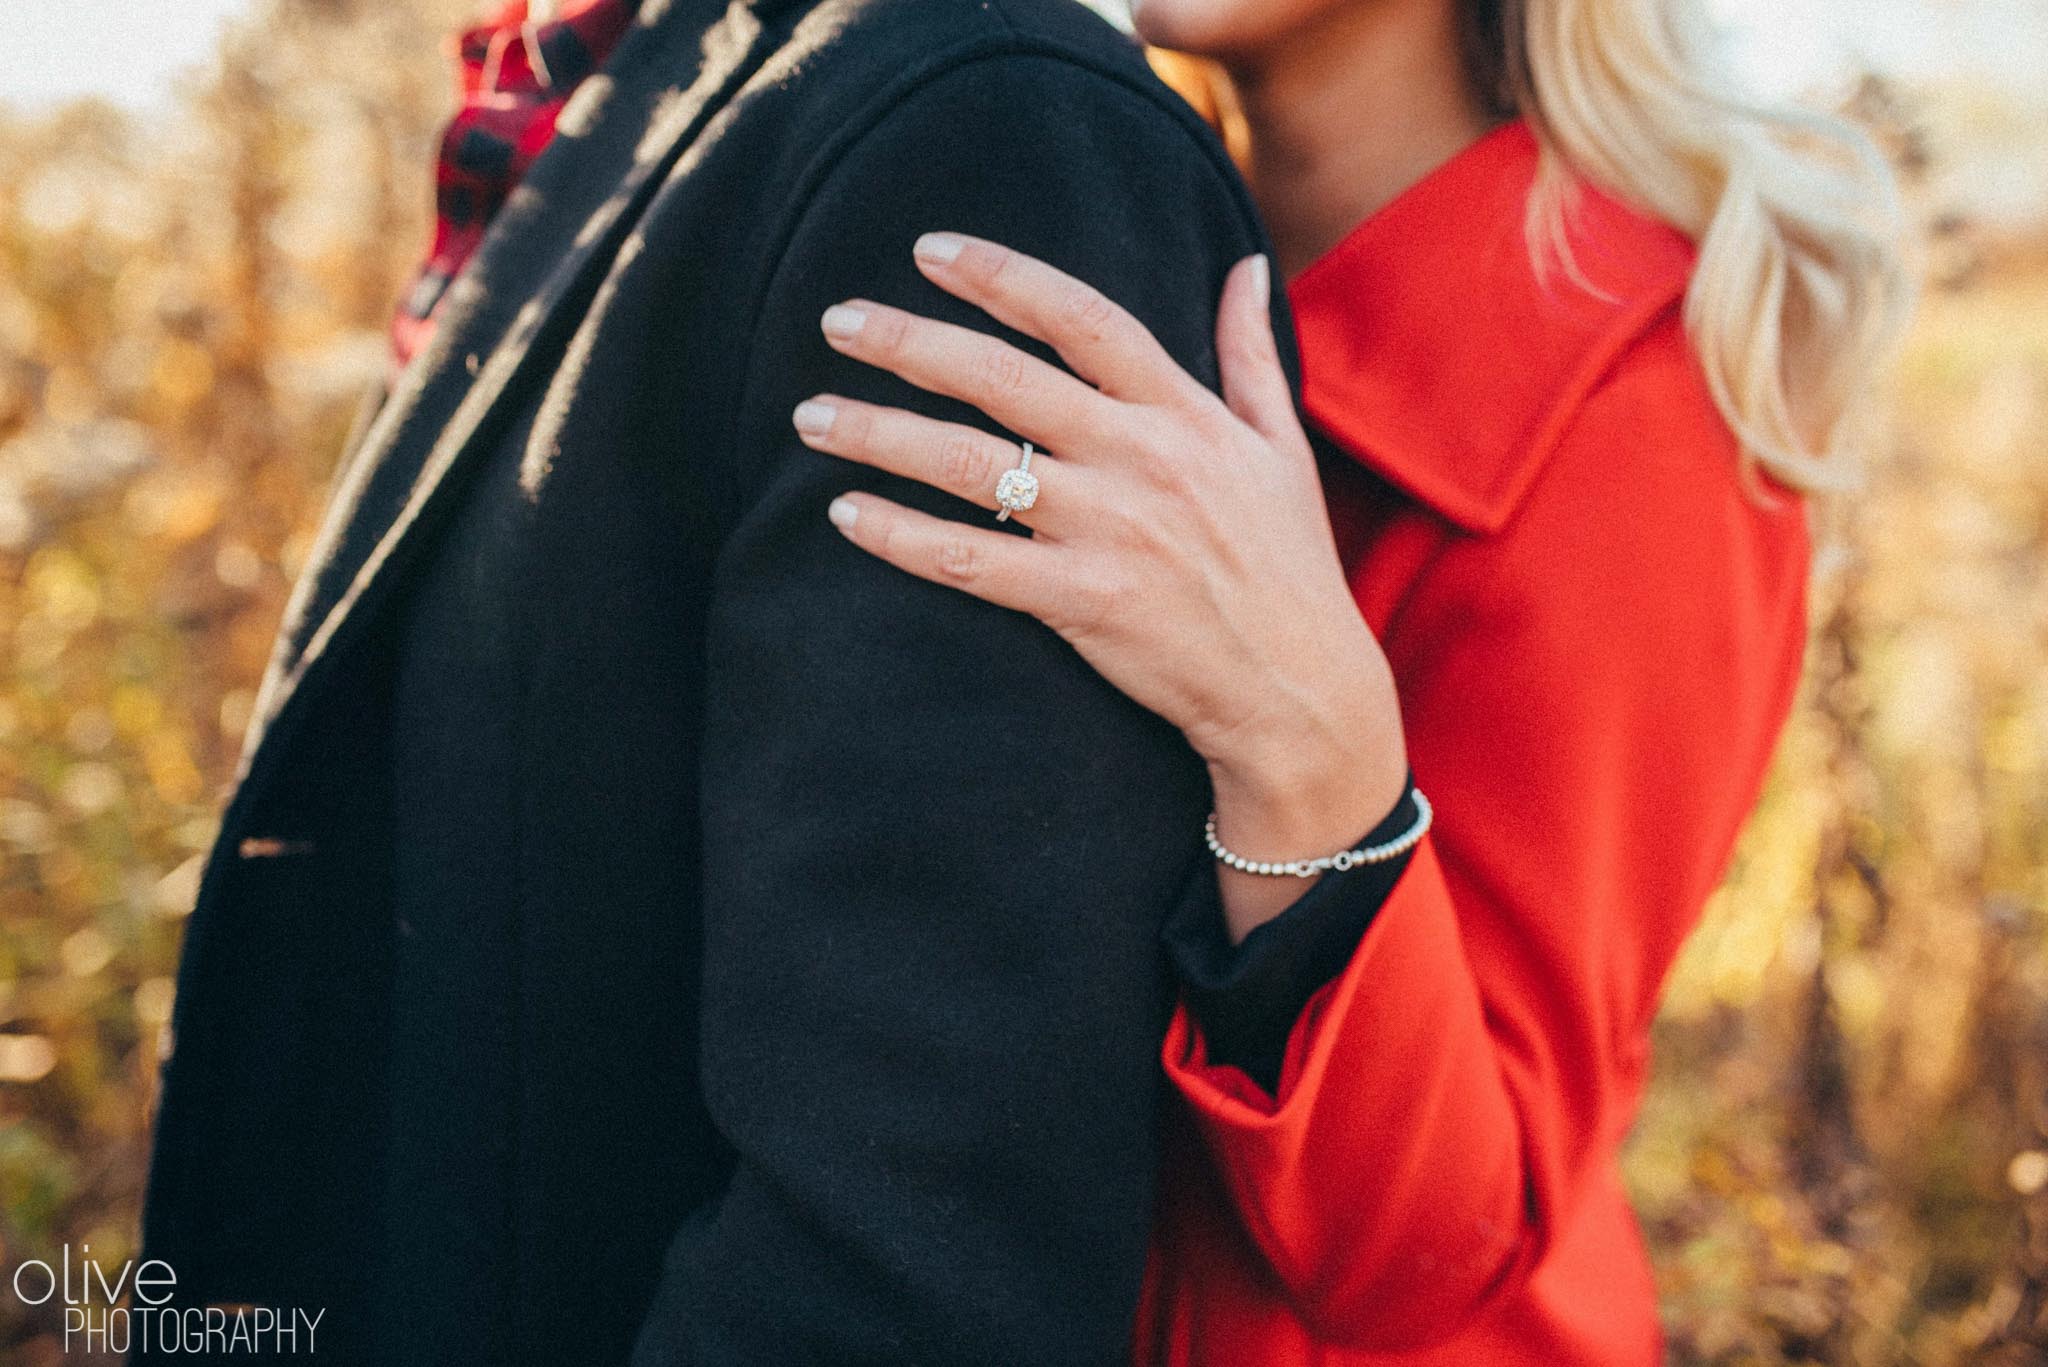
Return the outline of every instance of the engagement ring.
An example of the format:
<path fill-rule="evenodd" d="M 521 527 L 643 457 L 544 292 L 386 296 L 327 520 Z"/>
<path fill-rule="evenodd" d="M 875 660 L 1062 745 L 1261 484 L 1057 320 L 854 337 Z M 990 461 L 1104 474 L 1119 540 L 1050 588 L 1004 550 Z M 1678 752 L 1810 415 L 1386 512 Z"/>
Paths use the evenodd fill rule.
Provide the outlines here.
<path fill-rule="evenodd" d="M 1000 477 L 995 490 L 995 498 L 1001 510 L 996 517 L 998 522 L 1006 521 L 1012 514 L 1029 510 L 1036 502 L 1039 490 L 1039 479 L 1028 471 L 1034 451 L 1029 441 L 1022 444 L 1021 460 L 1017 466 L 1004 472 Z"/>

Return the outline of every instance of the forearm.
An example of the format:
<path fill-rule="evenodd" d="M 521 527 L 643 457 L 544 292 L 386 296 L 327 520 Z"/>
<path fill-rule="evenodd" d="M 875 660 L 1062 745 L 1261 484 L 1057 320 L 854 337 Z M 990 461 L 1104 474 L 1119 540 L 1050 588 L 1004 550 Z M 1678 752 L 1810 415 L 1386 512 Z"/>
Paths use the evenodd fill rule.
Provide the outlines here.
<path fill-rule="evenodd" d="M 1246 871 L 1219 857 L 1195 875 L 1165 933 L 1187 1008 L 1204 1029 L 1211 1062 L 1238 1068 L 1270 1094 L 1278 1091 L 1283 1055 L 1298 1019 L 1316 993 L 1338 977 L 1406 868 L 1427 810 L 1402 767 L 1392 799 L 1381 796 L 1382 770 L 1404 752 L 1390 688 L 1374 688 L 1374 668 L 1382 658 L 1361 625 L 1347 641 L 1353 614 L 1347 614 L 1326 643 L 1329 683 L 1279 691 L 1290 700 L 1277 713 L 1293 734 L 1278 734 L 1257 753 L 1249 746 L 1230 752 L 1243 757 L 1237 767 L 1210 761 L 1217 836 L 1226 848 L 1256 862 L 1283 863 L 1372 846 L 1392 856 L 1312 877 Z"/>
<path fill-rule="evenodd" d="M 1179 975 L 1183 1002 L 1204 1035 L 1209 1062 L 1239 1069 L 1268 1094 L 1278 1095 L 1286 1051 L 1313 999 L 1342 975 L 1412 860 L 1413 844 L 1387 857 L 1313 880 L 1281 913 L 1258 925 L 1240 941 L 1231 941 L 1222 911 L 1218 878 L 1207 866 L 1197 871 L 1164 933 L 1168 949 Z M 1398 802 L 1357 844 L 1395 847 L 1419 830 L 1423 809 L 1411 782 Z"/>

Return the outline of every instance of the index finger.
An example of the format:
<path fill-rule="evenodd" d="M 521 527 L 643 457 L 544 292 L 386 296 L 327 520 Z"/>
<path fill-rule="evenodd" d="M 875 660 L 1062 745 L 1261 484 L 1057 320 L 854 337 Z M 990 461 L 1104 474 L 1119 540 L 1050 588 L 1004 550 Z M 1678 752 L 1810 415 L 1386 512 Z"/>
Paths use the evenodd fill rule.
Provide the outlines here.
<path fill-rule="evenodd" d="M 914 245 L 913 254 L 922 272 L 942 289 L 976 305 L 1004 324 L 1051 346 L 1074 372 L 1114 398 L 1142 404 L 1165 403 L 1187 398 L 1191 390 L 1202 388 L 1176 364 L 1147 328 L 1108 296 L 1037 258 L 987 240 L 949 232 L 924 234 Z"/>

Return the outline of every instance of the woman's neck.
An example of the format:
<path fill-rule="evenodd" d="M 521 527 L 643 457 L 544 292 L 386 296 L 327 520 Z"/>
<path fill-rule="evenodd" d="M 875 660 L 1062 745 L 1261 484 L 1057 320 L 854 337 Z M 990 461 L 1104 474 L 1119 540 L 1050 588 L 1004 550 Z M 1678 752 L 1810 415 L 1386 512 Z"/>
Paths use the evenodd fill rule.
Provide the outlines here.
<path fill-rule="evenodd" d="M 1460 46 L 1454 2 L 1379 0 L 1375 3 L 1333 6 L 1326 16 L 1246 59 L 1228 64 L 1248 132 L 1250 185 L 1271 233 L 1283 276 L 1290 279 L 1338 243 L 1355 226 L 1485 133 L 1492 121 L 1471 89 Z"/>

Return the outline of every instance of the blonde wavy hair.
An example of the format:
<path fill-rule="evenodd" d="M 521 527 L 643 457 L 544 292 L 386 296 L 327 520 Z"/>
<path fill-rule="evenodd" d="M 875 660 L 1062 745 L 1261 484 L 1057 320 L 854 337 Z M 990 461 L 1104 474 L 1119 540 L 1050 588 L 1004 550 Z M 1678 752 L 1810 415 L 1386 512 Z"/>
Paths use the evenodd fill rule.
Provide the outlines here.
<path fill-rule="evenodd" d="M 1558 266 L 1591 289 L 1572 261 L 1568 232 L 1574 187 L 1585 180 L 1674 226 L 1693 240 L 1699 252 L 1684 304 L 1684 322 L 1714 399 L 1741 445 L 1748 480 L 1759 470 L 1801 492 L 1842 488 L 1854 479 L 1849 453 L 1861 405 L 1906 319 L 1913 290 L 1902 252 L 1903 216 L 1894 177 L 1872 141 L 1848 122 L 1801 109 L 1759 107 L 1722 86 L 1701 60 L 1695 0 L 1459 0 L 1466 62 L 1474 87 L 1500 117 L 1525 118 L 1543 152 L 1528 210 L 1528 237 L 1540 271 Z M 1169 57 L 1161 73 L 1206 109 L 1242 151 L 1226 81 Z"/>

